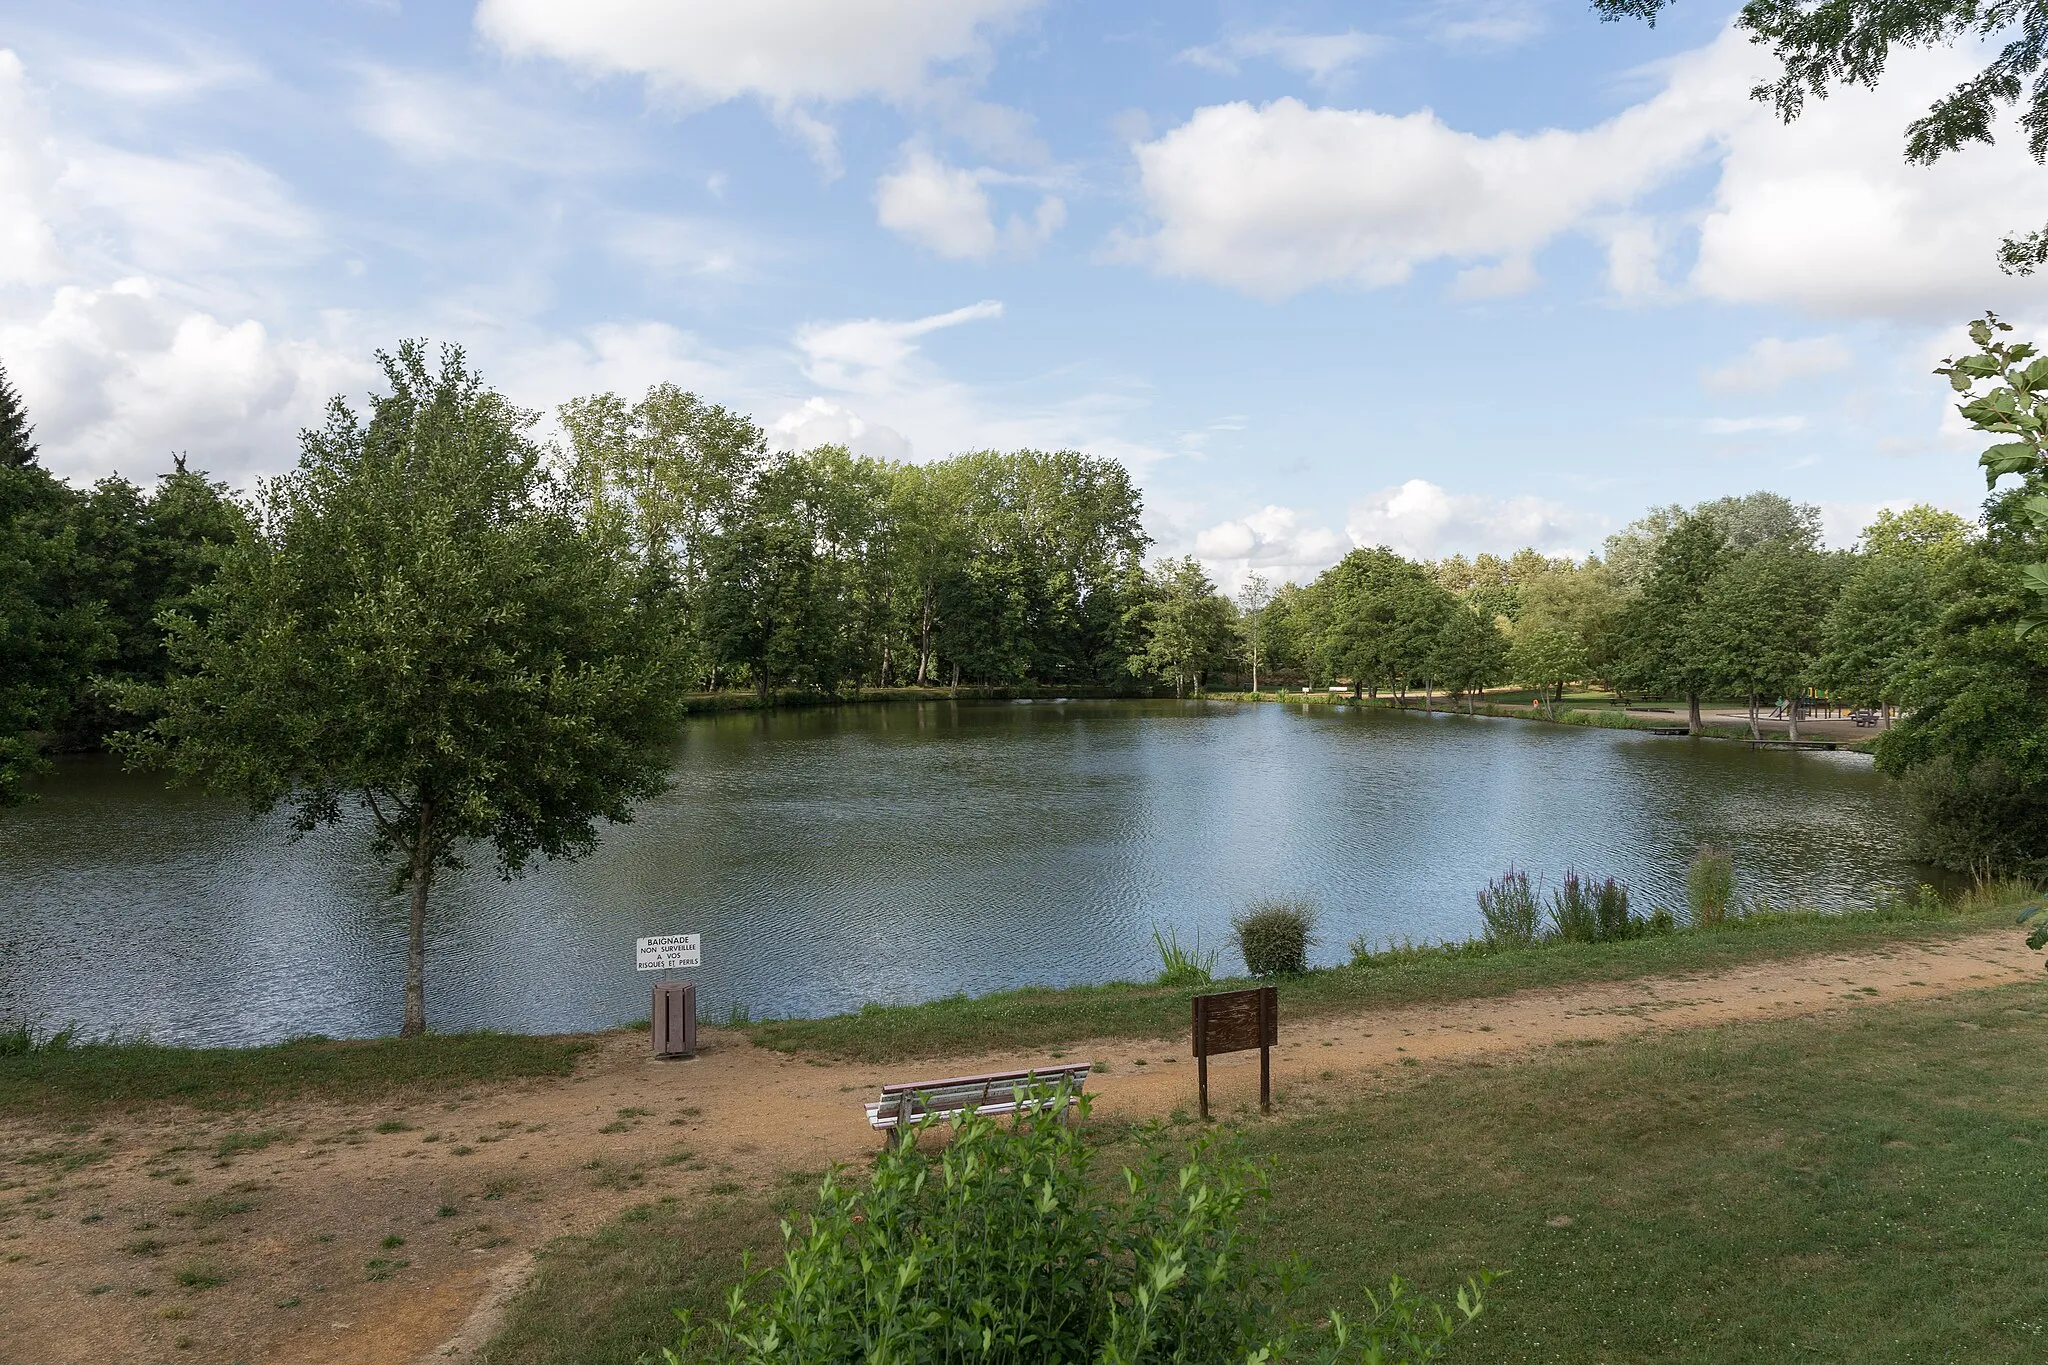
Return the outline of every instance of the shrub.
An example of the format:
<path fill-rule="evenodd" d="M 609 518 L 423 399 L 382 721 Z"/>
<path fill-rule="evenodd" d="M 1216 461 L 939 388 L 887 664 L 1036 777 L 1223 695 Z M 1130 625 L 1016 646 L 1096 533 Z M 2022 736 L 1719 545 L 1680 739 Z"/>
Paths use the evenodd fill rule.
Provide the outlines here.
<path fill-rule="evenodd" d="M 1490 882 L 1478 892 L 1478 901 L 1484 922 L 1486 940 L 1496 947 L 1531 947 L 1538 938 L 1541 914 L 1536 895 L 1525 872 L 1518 871 L 1511 866 L 1506 874 Z"/>
<path fill-rule="evenodd" d="M 1178 943 L 1177 931 L 1169 927 L 1164 934 L 1155 926 L 1152 935 L 1163 966 L 1156 979 L 1158 985 L 1170 987 L 1198 986 L 1210 983 L 1219 954 L 1216 950 L 1202 952 L 1198 935 L 1192 948 L 1184 948 Z"/>
<path fill-rule="evenodd" d="M 1643 926 L 1631 916 L 1626 885 L 1609 876 L 1599 887 L 1595 900 L 1595 912 L 1600 940 L 1611 941 L 1636 937 Z"/>
<path fill-rule="evenodd" d="M 1567 871 L 1560 889 L 1552 893 L 1550 912 L 1555 937 L 1561 941 L 1590 943 L 1600 939 L 1600 921 L 1593 893 L 1576 872 Z"/>
<path fill-rule="evenodd" d="M 996 1365 L 1159 1361 L 1228 1365 L 1258 1359 L 1410 1365 L 1438 1358 L 1452 1335 L 1480 1313 L 1486 1275 L 1467 1283 L 1451 1309 L 1421 1298 L 1395 1280 L 1356 1323 L 1329 1313 L 1327 1325 L 1304 1325 L 1287 1313 L 1304 1273 L 1298 1264 L 1264 1262 L 1240 1222 L 1247 1205 L 1266 1193 L 1257 1167 L 1211 1136 L 1178 1153 L 1155 1143 L 1123 1180 L 1095 1180 L 1084 1132 L 1057 1117 L 1057 1111 L 1005 1122 L 975 1116 L 960 1120 L 943 1150 L 927 1154 L 918 1131 L 880 1157 L 865 1190 L 836 1172 L 827 1178 L 803 1228 L 784 1221 L 785 1254 L 778 1270 L 747 1276 L 729 1298 L 724 1321 L 698 1327 L 685 1316 L 682 1339 L 662 1354 L 663 1361 L 758 1365 L 848 1365 L 883 1360 L 902 1365 L 968 1360 Z"/>
<path fill-rule="evenodd" d="M 1688 901 L 1693 923 L 1701 927 L 1712 927 L 1724 921 L 1735 903 L 1735 870 L 1732 856 L 1726 849 L 1713 845 L 1704 845 L 1696 853 L 1688 869 L 1687 878 Z"/>
<path fill-rule="evenodd" d="M 78 1027 L 74 1024 L 46 1035 L 40 1033 L 35 1020 L 24 1018 L 0 1018 L 0 1057 L 17 1057 L 35 1054 L 64 1051 L 76 1041 Z"/>
<path fill-rule="evenodd" d="M 1254 901 L 1245 914 L 1233 920 L 1234 935 L 1247 969 L 1255 976 L 1295 975 L 1307 971 L 1307 951 L 1314 942 L 1318 915 L 1314 903 L 1304 898 L 1283 898 Z"/>

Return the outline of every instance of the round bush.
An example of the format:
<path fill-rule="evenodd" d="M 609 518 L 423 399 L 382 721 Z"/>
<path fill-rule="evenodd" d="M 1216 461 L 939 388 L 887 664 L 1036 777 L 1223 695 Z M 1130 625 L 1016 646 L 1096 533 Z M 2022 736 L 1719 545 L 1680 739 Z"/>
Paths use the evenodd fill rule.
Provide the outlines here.
<path fill-rule="evenodd" d="M 1236 941 L 1249 972 L 1260 977 L 1298 974 L 1306 971 L 1308 950 L 1315 939 L 1317 912 L 1313 903 L 1304 899 L 1272 899 L 1255 902 L 1246 913 L 1232 920 Z"/>

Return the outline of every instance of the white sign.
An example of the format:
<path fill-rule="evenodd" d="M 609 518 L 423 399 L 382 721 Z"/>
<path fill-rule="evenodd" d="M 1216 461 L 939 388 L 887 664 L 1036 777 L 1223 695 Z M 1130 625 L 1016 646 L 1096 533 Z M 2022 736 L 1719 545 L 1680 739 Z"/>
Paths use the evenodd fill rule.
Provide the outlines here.
<path fill-rule="evenodd" d="M 699 934 L 673 934 L 641 938 L 636 941 L 636 970 L 643 971 L 701 967 L 701 943 Z"/>

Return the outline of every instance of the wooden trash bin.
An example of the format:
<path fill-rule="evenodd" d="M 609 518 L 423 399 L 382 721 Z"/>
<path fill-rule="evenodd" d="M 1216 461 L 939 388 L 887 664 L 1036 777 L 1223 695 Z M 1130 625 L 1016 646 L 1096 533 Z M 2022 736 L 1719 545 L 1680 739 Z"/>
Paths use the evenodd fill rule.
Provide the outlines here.
<path fill-rule="evenodd" d="M 653 1054 L 658 1057 L 692 1057 L 697 1050 L 696 986 L 694 982 L 656 982 L 653 987 L 651 1010 L 651 1035 Z"/>

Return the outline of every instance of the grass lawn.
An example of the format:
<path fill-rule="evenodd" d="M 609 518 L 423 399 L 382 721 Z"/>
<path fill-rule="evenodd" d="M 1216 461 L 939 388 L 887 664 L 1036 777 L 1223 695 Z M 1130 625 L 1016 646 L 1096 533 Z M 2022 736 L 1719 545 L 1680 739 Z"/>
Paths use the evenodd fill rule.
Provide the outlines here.
<path fill-rule="evenodd" d="M 1865 1006 L 1834 1017 L 1725 1027 L 1553 1052 L 1520 1062 L 1404 1070 L 1380 1085 L 1286 1095 L 1281 1118 L 1244 1127 L 1243 1141 L 1270 1166 L 1274 1196 L 1259 1235 L 1269 1252 L 1301 1251 L 1320 1271 L 1307 1305 L 1353 1305 L 1392 1272 L 1439 1293 L 1482 1266 L 1509 1272 L 1490 1291 L 1488 1312 L 1450 1356 L 1468 1362 L 2030 1362 L 2048 1359 L 2048 1102 L 2035 1062 L 2048 1045 L 2048 984 L 2028 984 L 1934 1001 Z M 790 1188 L 698 1207 L 644 1206 L 590 1238 L 556 1243 L 484 1358 L 493 1365 L 624 1365 L 673 1335 L 670 1305 L 715 1312 L 742 1250 L 775 1248 L 774 1215 L 795 1197 Z M 1137 1137 L 1104 1124 L 1111 1169 Z"/>
<path fill-rule="evenodd" d="M 348 1102 L 402 1092 L 443 1092 L 474 1084 L 570 1074 L 577 1056 L 593 1046 L 591 1039 L 475 1033 L 357 1041 L 303 1040 L 252 1048 L 185 1048 L 142 1043 L 91 1043 L 0 1057 L 0 1116 L 70 1117 L 168 1102 L 212 1110 L 252 1107 L 305 1096 Z"/>
<path fill-rule="evenodd" d="M 2009 906 L 1963 913 L 1901 904 L 1885 911 L 1767 915 L 1732 921 L 1719 928 L 1618 943 L 1550 945 L 1519 951 L 1483 952 L 1473 945 L 1385 956 L 1368 966 L 1321 969 L 1280 983 L 1283 1017 L 1301 1019 L 1377 1006 L 1506 995 L 1522 989 L 1721 969 L 1745 962 L 1948 937 L 2012 920 Z M 1192 994 L 1253 984 L 1229 980 L 1198 988 L 1173 989 L 1127 984 L 1058 989 L 1034 988 L 976 997 L 955 997 L 913 1006 L 870 1006 L 857 1013 L 821 1019 L 769 1021 L 751 1026 L 749 1033 L 759 1046 L 867 1062 L 884 1062 L 985 1050 L 1047 1048 L 1092 1037 L 1175 1037 L 1187 1029 Z"/>

